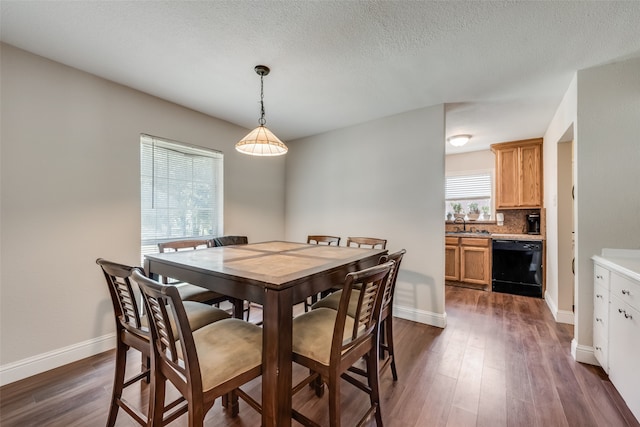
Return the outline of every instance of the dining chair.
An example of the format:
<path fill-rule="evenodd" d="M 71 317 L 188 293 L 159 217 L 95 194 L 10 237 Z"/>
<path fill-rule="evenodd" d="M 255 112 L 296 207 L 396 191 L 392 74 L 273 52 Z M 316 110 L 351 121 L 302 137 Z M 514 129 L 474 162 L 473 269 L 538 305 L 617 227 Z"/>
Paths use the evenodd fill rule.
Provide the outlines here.
<path fill-rule="evenodd" d="M 378 374 L 378 353 L 380 316 L 385 289 L 394 262 L 390 261 L 367 269 L 347 274 L 343 286 L 338 311 L 321 307 L 293 318 L 292 360 L 310 370 L 311 374 L 293 388 L 292 393 L 296 393 L 307 385 L 316 384 L 316 395 L 322 396 L 324 388 L 319 382 L 328 384 L 329 400 L 329 421 L 331 427 L 339 427 L 341 423 L 340 398 L 340 382 L 344 379 L 369 395 L 370 407 L 360 421 L 359 426 L 374 413 L 377 427 L 382 427 Z M 349 368 L 364 357 L 366 363 L 367 382 L 363 383 L 360 379 L 349 374 Z M 294 409 L 292 409 L 293 418 L 304 425 L 311 426 L 319 425 Z M 349 300 L 357 295 L 355 317 L 348 316 Z M 355 284 L 360 286 L 360 291 L 354 295 Z"/>
<path fill-rule="evenodd" d="M 209 242 L 210 246 L 215 247 L 227 246 L 238 245 L 243 245 L 248 244 L 248 236 L 240 236 L 230 235 L 228 236 L 222 236 L 213 238 Z M 252 303 L 248 301 L 242 301 L 242 307 L 243 312 L 246 316 L 246 320 L 249 321 L 250 319 L 250 310 Z M 262 324 L 259 321 L 255 324 Z"/>
<path fill-rule="evenodd" d="M 373 248 L 386 249 L 387 240 L 385 239 L 366 237 L 348 237 L 346 245 L 348 247 L 368 247 Z"/>
<path fill-rule="evenodd" d="M 236 417 L 239 411 L 238 396 L 261 413 L 261 405 L 239 388 L 262 374 L 262 328 L 240 319 L 228 318 L 205 326 L 195 331 L 190 330 L 183 301 L 175 287 L 162 284 L 145 276 L 140 271 L 133 271 L 132 278 L 140 287 L 149 317 L 152 346 L 151 361 L 151 382 L 150 395 L 154 396 L 150 409 L 150 426 L 164 426 L 187 412 L 189 427 L 202 427 L 205 416 L 218 397 L 222 397 L 223 405 L 232 417 Z M 166 384 L 167 379 L 179 391 L 181 396 L 165 405 Z M 175 321 L 176 329 L 175 333 L 168 325 Z"/>
<path fill-rule="evenodd" d="M 393 318 L 392 314 L 393 306 L 393 301 L 398 274 L 402 260 L 407 250 L 403 249 L 389 255 L 383 255 L 380 262 L 394 261 L 395 264 L 389 276 L 389 283 L 386 287 L 380 316 L 381 324 L 381 332 L 380 353 L 381 357 L 387 354 L 380 368 L 381 373 L 389 364 L 391 366 L 392 376 L 394 381 L 398 380 L 393 340 Z M 343 291 L 337 291 L 322 299 L 312 306 L 312 309 L 323 308 L 329 308 L 334 310 L 338 310 Z M 358 290 L 354 288 L 352 296 L 349 301 L 348 314 L 351 317 L 355 317 L 357 305 Z"/>
<path fill-rule="evenodd" d="M 339 247 L 341 238 L 340 237 L 325 235 L 308 235 L 307 240 L 307 244 L 325 244 L 330 245 L 334 244 Z"/>
<path fill-rule="evenodd" d="M 211 239 L 212 246 L 219 247 L 217 246 L 222 246 L 239 245 L 248 244 L 248 240 L 247 236 L 235 236 L 232 235 L 228 236 L 222 236 Z"/>
<path fill-rule="evenodd" d="M 101 268 L 107 283 L 112 303 L 116 328 L 116 361 L 112 395 L 107 423 L 108 427 L 114 427 L 120 407 L 133 418 L 138 424 L 146 426 L 149 418 L 149 413 L 144 414 L 137 408 L 126 401 L 122 396 L 125 388 L 141 380 L 150 381 L 150 362 L 151 352 L 150 335 L 146 316 L 141 315 L 134 292 L 134 288 L 130 279 L 132 272 L 138 268 L 121 264 L 99 258 L 95 261 Z M 197 329 L 207 324 L 231 317 L 224 311 L 201 303 L 188 301 L 184 305 L 186 314 L 191 328 Z M 131 378 L 125 379 L 128 351 L 131 347 L 141 352 L 143 364 L 141 372 Z"/>
<path fill-rule="evenodd" d="M 336 236 L 322 235 L 308 235 L 307 240 L 307 244 L 327 245 L 330 246 L 334 244 L 339 247 L 341 238 Z M 304 299 L 304 311 L 308 312 L 312 304 L 316 303 L 323 294 L 316 294 Z M 330 292 L 325 293 L 328 295 Z M 311 302 L 308 302 L 310 298 Z"/>
<path fill-rule="evenodd" d="M 199 286 L 179 281 L 166 277 L 162 277 L 162 283 L 176 286 L 180 295 L 182 300 L 187 301 L 195 301 L 210 304 L 218 304 L 224 301 L 231 300 L 231 298 L 226 296 Z M 206 239 L 191 239 L 187 240 L 177 240 L 158 243 L 158 248 L 160 253 L 164 253 L 169 251 L 194 250 L 201 248 L 210 247 L 210 240 Z"/>

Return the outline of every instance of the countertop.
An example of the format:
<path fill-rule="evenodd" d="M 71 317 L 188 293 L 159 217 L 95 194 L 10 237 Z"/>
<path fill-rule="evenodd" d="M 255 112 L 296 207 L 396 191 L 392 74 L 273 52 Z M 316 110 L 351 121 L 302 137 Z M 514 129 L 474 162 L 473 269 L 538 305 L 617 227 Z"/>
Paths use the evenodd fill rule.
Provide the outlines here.
<path fill-rule="evenodd" d="M 592 257 L 595 262 L 640 282 L 640 250 L 620 249 L 603 249 L 601 255 L 596 255 Z"/>
<path fill-rule="evenodd" d="M 488 239 L 509 240 L 541 241 L 546 239 L 541 235 L 519 234 L 503 234 L 493 233 L 459 232 L 445 232 L 445 237 L 463 237 L 484 238 Z"/>

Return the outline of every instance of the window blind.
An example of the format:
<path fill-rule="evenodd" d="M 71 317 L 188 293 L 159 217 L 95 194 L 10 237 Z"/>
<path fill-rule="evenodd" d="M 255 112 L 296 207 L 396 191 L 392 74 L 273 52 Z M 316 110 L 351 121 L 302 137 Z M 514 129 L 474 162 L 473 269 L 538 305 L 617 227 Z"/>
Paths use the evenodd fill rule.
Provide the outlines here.
<path fill-rule="evenodd" d="M 223 157 L 222 153 L 192 146 L 161 138 L 142 134 L 141 139 L 140 171 L 141 181 L 141 239 L 142 253 L 157 253 L 157 244 L 163 241 L 220 235 L 222 231 L 223 209 Z"/>
<path fill-rule="evenodd" d="M 453 176 L 447 176 L 446 179 L 445 200 L 463 200 L 491 198 L 492 193 L 491 180 L 491 173 L 482 173 L 480 174 Z"/>

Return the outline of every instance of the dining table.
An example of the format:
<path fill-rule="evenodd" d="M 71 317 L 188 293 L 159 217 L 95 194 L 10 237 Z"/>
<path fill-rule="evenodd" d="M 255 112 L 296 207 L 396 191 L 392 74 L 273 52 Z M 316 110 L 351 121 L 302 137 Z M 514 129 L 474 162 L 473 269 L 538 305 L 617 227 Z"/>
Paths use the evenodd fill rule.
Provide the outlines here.
<path fill-rule="evenodd" d="M 292 379 L 292 341 L 293 307 L 307 298 L 342 284 L 347 273 L 376 265 L 386 250 L 320 245 L 283 241 L 264 242 L 158 254 L 145 255 L 145 272 L 151 277 L 164 276 L 197 285 L 242 301 L 254 302 L 263 305 L 262 427 L 291 427 Z M 242 306 L 235 305 L 234 316 L 242 318 Z"/>

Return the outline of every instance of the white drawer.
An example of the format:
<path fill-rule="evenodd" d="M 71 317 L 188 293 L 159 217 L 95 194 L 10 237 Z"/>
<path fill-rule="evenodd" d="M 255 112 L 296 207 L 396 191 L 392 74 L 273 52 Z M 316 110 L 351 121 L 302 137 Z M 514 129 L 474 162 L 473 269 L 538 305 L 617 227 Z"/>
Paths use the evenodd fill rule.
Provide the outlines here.
<path fill-rule="evenodd" d="M 614 296 L 626 303 L 636 310 L 640 311 L 640 283 L 639 283 L 628 278 L 612 272 L 610 280 L 611 286 L 611 296 Z"/>
<path fill-rule="evenodd" d="M 594 288 L 594 334 L 597 328 L 599 330 L 606 334 L 608 330 L 607 328 L 608 324 L 609 300 L 609 292 L 605 290 L 602 286 L 596 285 Z"/>
<path fill-rule="evenodd" d="M 594 348 L 594 354 L 600 365 L 607 374 L 609 373 L 608 354 L 608 342 L 606 337 L 607 336 L 597 332 L 594 328 L 593 346 Z"/>
<path fill-rule="evenodd" d="M 595 263 L 594 268 L 594 283 L 602 286 L 608 290 L 609 288 L 609 281 L 610 271 L 607 269 Z"/>

